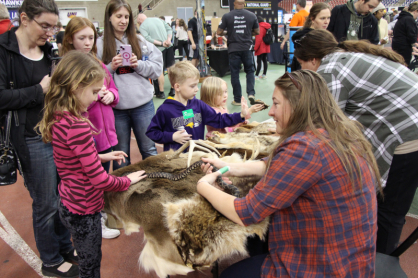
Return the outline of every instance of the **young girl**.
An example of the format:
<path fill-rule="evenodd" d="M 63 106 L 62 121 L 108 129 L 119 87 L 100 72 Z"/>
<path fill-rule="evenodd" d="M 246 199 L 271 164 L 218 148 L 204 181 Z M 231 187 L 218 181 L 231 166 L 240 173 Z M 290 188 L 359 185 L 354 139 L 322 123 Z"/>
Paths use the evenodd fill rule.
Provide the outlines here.
<path fill-rule="evenodd" d="M 176 38 L 178 38 L 178 43 L 179 55 L 183 58 L 180 58 L 180 61 L 182 61 L 185 53 L 187 60 L 188 60 L 189 55 L 188 54 L 189 51 L 188 46 L 188 36 L 187 31 L 188 29 L 183 19 L 177 19 L 176 22 Z M 183 52 L 184 49 L 184 54 Z"/>
<path fill-rule="evenodd" d="M 143 171 L 139 171 L 124 177 L 115 177 L 108 174 L 101 166 L 101 162 L 115 160 L 119 162 L 123 161 L 126 153 L 119 151 L 98 155 L 92 135 L 91 122 L 82 115 L 92 103 L 97 101 L 98 95 L 102 88 L 105 72 L 94 56 L 77 51 L 69 51 L 58 65 L 51 79 L 50 88 L 45 98 L 45 111 L 42 119 L 38 126 L 45 143 L 52 142 L 54 159 L 61 181 L 58 187 L 61 200 L 59 207 L 60 218 L 65 226 L 70 231 L 76 251 L 79 257 L 79 268 L 80 278 L 89 277 L 100 277 L 101 245 L 100 212 L 104 206 L 103 191 L 123 191 L 128 189 L 130 185 L 137 182 L 146 177 Z"/>
<path fill-rule="evenodd" d="M 222 114 L 229 113 L 226 106 L 228 95 L 227 85 L 225 81 L 220 78 L 216 77 L 209 77 L 204 80 L 201 87 L 201 100 L 213 108 L 217 112 Z M 223 129 L 215 128 L 211 126 L 207 125 L 207 132 L 206 137 L 209 138 L 213 131 L 218 131 L 222 133 L 232 132 L 238 127 L 248 123 L 248 119 L 251 118 L 251 114 L 262 110 L 263 106 L 262 104 L 257 104 L 252 106 L 248 109 L 248 113 L 246 117 L 246 121 L 231 127 L 228 127 Z"/>
<path fill-rule="evenodd" d="M 101 61 L 97 59 L 106 73 L 103 86 L 98 95 L 98 100 L 88 107 L 88 118 L 98 132 L 93 135 L 96 144 L 96 148 L 99 154 L 105 154 L 111 152 L 113 147 L 117 145 L 118 142 L 115 127 L 115 120 L 112 108 L 119 102 L 119 96 L 118 91 L 114 83 L 113 79 L 105 65 Z M 90 53 L 96 56 L 97 50 L 96 44 L 97 34 L 95 27 L 89 19 L 80 17 L 74 17 L 69 22 L 66 27 L 62 48 L 62 56 L 72 50 L 80 51 L 86 53 Z M 119 230 L 106 227 L 106 215 L 103 211 L 101 220 L 102 226 L 102 237 L 108 239 L 117 237 L 121 234 Z M 108 173 L 110 166 L 110 161 L 101 164 Z"/>

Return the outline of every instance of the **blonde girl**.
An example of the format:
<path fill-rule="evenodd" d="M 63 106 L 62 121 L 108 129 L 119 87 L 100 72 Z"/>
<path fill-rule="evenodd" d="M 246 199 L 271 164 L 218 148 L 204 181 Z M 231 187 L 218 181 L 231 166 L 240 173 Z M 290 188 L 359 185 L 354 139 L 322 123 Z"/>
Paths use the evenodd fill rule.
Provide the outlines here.
<path fill-rule="evenodd" d="M 103 84 L 105 72 L 94 56 L 78 51 L 69 51 L 58 65 L 51 79 L 50 88 L 45 98 L 45 111 L 42 119 L 38 126 L 45 143 L 52 142 L 54 161 L 61 179 L 58 189 L 61 200 L 59 207 L 59 215 L 65 227 L 70 231 L 79 259 L 79 277 L 100 277 L 101 245 L 100 212 L 104 205 L 103 195 L 104 191 L 123 191 L 128 189 L 131 183 L 135 183 L 146 177 L 143 171 L 136 172 L 124 177 L 115 177 L 107 173 L 101 166 L 101 162 L 115 160 L 119 162 L 123 161 L 126 153 L 119 151 L 99 155 L 95 146 L 92 134 L 91 122 L 83 115 L 91 104 L 96 101 Z"/>
<path fill-rule="evenodd" d="M 210 106 L 218 113 L 224 114 L 225 113 L 229 114 L 228 110 L 226 105 L 228 97 L 228 91 L 226 82 L 220 78 L 216 77 L 209 77 L 204 80 L 201 87 L 201 100 Z M 207 132 L 206 137 L 209 138 L 212 134 L 213 131 L 218 131 L 222 133 L 232 132 L 238 127 L 244 124 L 247 124 L 249 119 L 251 118 L 251 114 L 262 110 L 263 106 L 262 104 L 252 105 L 248 110 L 248 113 L 246 117 L 246 121 L 231 127 L 223 128 L 215 128 L 211 126 L 207 125 Z"/>

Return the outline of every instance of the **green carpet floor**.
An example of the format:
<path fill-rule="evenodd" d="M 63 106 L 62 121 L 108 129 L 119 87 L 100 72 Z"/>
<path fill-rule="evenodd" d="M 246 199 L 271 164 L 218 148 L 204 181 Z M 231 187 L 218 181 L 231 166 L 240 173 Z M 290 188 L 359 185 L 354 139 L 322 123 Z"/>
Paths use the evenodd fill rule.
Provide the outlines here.
<path fill-rule="evenodd" d="M 272 102 L 272 96 L 274 88 L 274 81 L 285 73 L 285 69 L 283 65 L 269 64 L 268 69 L 266 76 L 267 78 L 263 80 L 255 80 L 255 86 L 256 98 L 262 100 L 270 106 Z M 227 107 L 230 113 L 237 112 L 241 111 L 239 106 L 233 106 L 231 103 L 233 99 L 233 93 L 231 83 L 231 77 L 229 73 L 221 79 L 225 80 L 228 86 L 228 105 Z M 263 111 L 253 114 L 250 121 L 254 121 L 261 122 L 270 118 L 268 115 L 268 110 L 263 110 Z M 418 216 L 418 191 L 417 191 L 410 209 L 410 213 Z M 240 73 L 240 78 L 242 89 L 243 95 L 247 98 L 246 91 L 246 74 L 242 69 Z M 165 78 L 164 90 L 167 95 L 170 90 L 170 86 L 167 74 Z M 154 98 L 155 110 L 162 104 L 164 100 Z M 217 76 L 216 72 L 212 71 L 212 76 Z M 197 95 L 197 98 L 200 98 L 200 91 Z"/>

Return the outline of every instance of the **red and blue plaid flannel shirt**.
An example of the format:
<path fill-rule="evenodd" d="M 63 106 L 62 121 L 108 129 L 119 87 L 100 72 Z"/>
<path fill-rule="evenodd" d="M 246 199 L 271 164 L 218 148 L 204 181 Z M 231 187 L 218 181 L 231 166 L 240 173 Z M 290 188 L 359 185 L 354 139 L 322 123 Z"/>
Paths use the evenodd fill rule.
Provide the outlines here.
<path fill-rule="evenodd" d="M 312 132 L 300 132 L 287 139 L 279 148 L 266 174 L 245 198 L 235 200 L 235 209 L 245 225 L 256 223 L 271 215 L 271 224 L 269 230 L 269 254 L 266 258 L 261 269 L 263 277 L 374 277 L 377 212 L 375 180 L 365 160 L 360 158 L 361 175 L 363 183 L 361 190 L 359 183 L 355 185 L 354 193 L 347 173 L 334 150 L 324 142 L 315 137 Z M 324 136 L 328 134 L 325 130 L 319 129 Z"/>

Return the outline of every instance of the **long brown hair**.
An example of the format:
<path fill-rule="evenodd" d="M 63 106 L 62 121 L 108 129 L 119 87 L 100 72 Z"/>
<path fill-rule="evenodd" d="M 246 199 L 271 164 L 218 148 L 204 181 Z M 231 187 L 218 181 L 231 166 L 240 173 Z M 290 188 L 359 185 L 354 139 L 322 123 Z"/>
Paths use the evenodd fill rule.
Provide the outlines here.
<path fill-rule="evenodd" d="M 91 21 L 89 19 L 81 17 L 73 17 L 66 26 L 65 33 L 62 44 L 62 49 L 60 55 L 62 56 L 66 54 L 68 52 L 72 50 L 75 50 L 74 46 L 69 42 L 73 40 L 74 33 L 75 34 L 80 31 L 87 27 L 89 27 L 93 30 L 94 34 L 94 42 L 93 46 L 91 50 L 91 53 L 95 55 L 97 54 L 97 48 L 96 44 L 97 36 L 97 32 L 95 27 Z"/>
<path fill-rule="evenodd" d="M 128 41 L 132 48 L 132 52 L 137 56 L 138 60 L 142 60 L 142 53 L 139 44 L 138 38 L 136 34 L 135 25 L 130 5 L 124 0 L 110 0 L 107 5 L 105 11 L 104 29 L 103 40 L 103 50 L 102 61 L 106 64 L 111 63 L 112 59 L 116 54 L 116 45 L 115 38 L 114 29 L 110 21 L 110 17 L 116 12 L 123 7 L 127 9 L 129 13 L 129 23 L 125 33 L 127 37 Z"/>
<path fill-rule="evenodd" d="M 284 75 L 275 81 L 275 85 L 289 102 L 292 110 L 289 120 L 280 137 L 275 149 L 283 143 L 289 137 L 299 132 L 312 131 L 315 136 L 320 140 L 325 142 L 336 152 L 349 176 L 353 189 L 356 190 L 355 185 L 359 183 L 362 188 L 361 168 L 360 170 L 359 156 L 365 159 L 374 175 L 378 190 L 381 191 L 380 175 L 370 142 L 365 138 L 362 132 L 362 125 L 356 121 L 350 120 L 342 111 L 332 96 L 325 81 L 320 75 L 313 71 L 307 70 L 301 70 L 290 73 L 295 82 L 301 86 L 299 91 L 288 75 Z M 318 131 L 319 127 L 325 129 L 328 133 L 327 139 Z M 269 156 L 268 164 L 269 166 L 276 153 L 274 152 Z"/>
<path fill-rule="evenodd" d="M 372 44 L 365 40 L 357 41 L 346 41 L 338 43 L 332 33 L 326 30 L 321 30 L 313 30 L 308 33 L 297 42 L 295 42 L 295 48 L 294 55 L 299 59 L 306 61 L 310 61 L 314 59 L 318 59 L 320 60 L 327 55 L 339 51 L 343 51 L 370 54 L 377 56 L 383 57 L 392 61 L 405 65 L 403 57 L 399 54 L 391 50 L 380 48 L 379 46 Z"/>
<path fill-rule="evenodd" d="M 306 20 L 304 24 L 304 28 L 310 28 L 312 24 L 312 22 L 322 10 L 328 9 L 331 11 L 330 7 L 325 3 L 324 2 L 320 2 L 315 4 L 311 7 L 309 14 L 306 18 Z"/>
<path fill-rule="evenodd" d="M 90 122 L 86 117 L 82 115 L 82 106 L 79 100 L 74 93 L 78 89 L 82 89 L 102 80 L 105 76 L 105 72 L 101 66 L 93 55 L 74 50 L 67 53 L 62 59 L 56 68 L 51 79 L 50 87 L 45 97 L 45 101 L 44 114 L 42 119 L 37 125 L 42 136 L 43 141 L 47 143 L 52 141 L 52 127 L 55 122 L 59 121 L 59 117 L 66 110 L 79 119 L 87 122 L 92 126 Z"/>
<path fill-rule="evenodd" d="M 179 27 L 183 27 L 183 28 L 186 32 L 188 28 L 187 25 L 186 25 L 184 20 L 183 19 L 179 19 Z"/>

